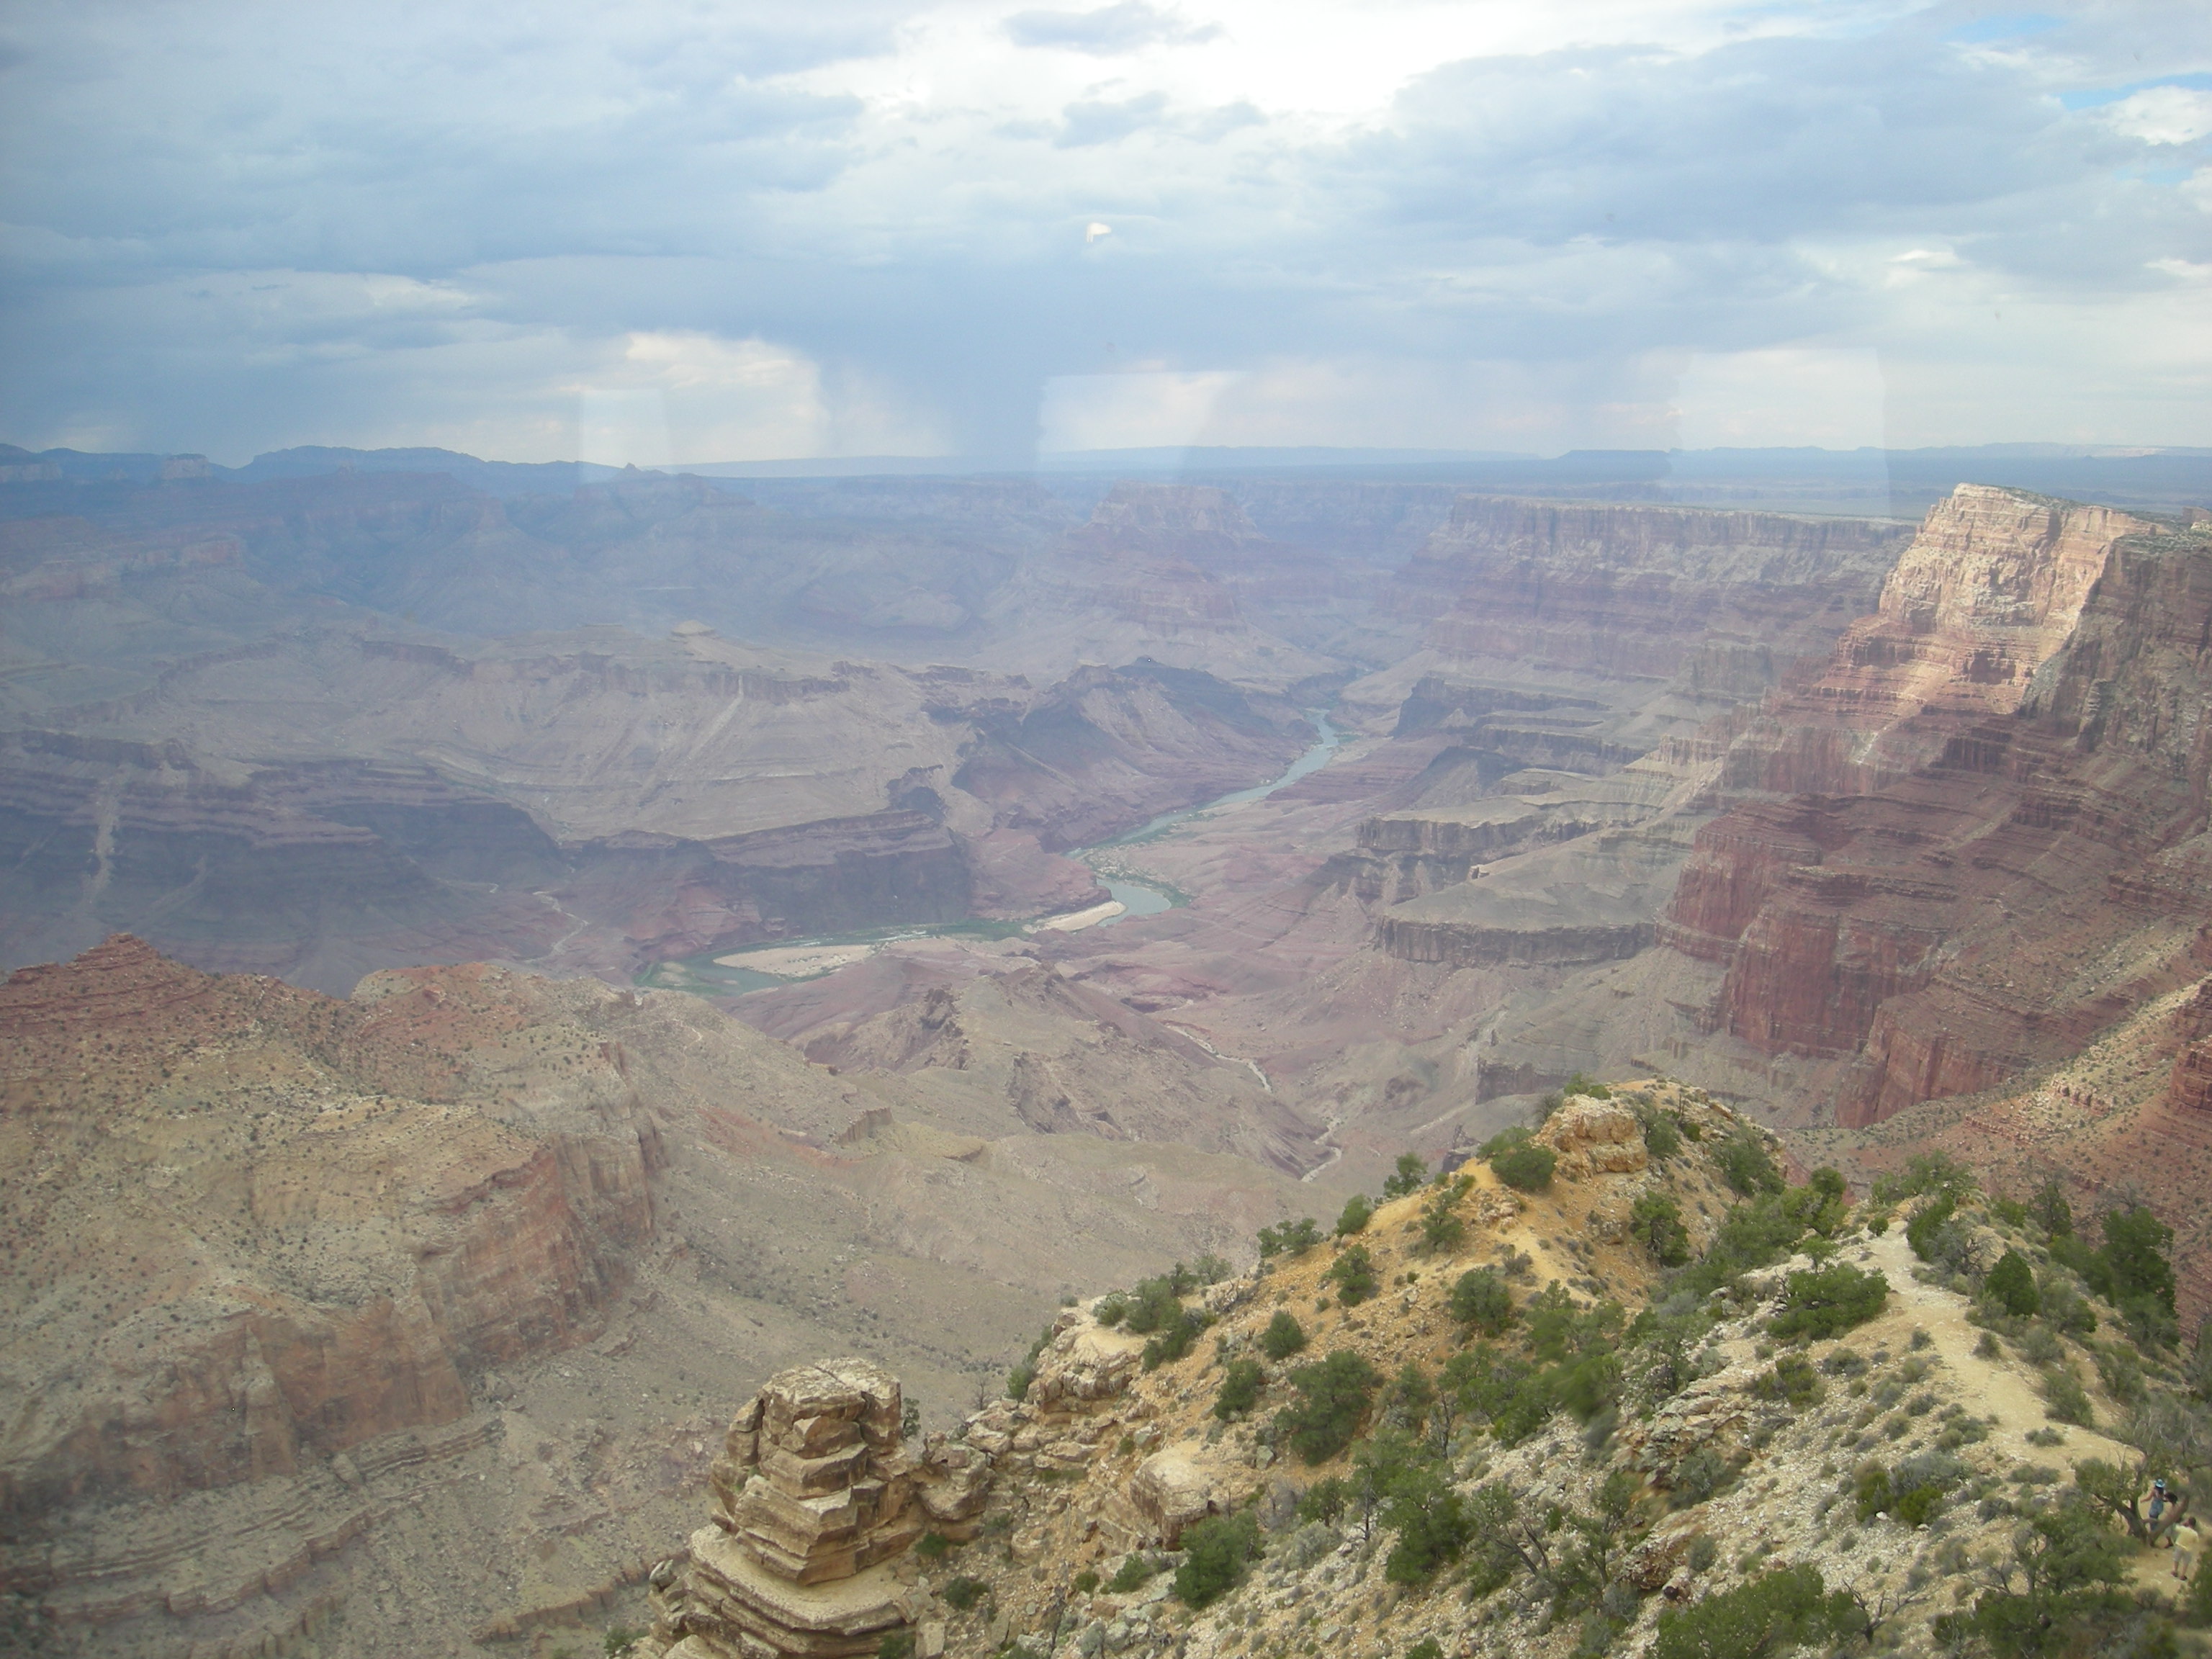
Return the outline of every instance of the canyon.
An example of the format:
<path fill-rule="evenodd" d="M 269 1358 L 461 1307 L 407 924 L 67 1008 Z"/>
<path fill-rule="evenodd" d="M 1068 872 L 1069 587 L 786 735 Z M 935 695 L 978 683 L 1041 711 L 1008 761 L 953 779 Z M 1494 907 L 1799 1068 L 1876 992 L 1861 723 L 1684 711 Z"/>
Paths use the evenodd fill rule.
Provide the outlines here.
<path fill-rule="evenodd" d="M 1208 1255 L 1243 1270 L 1257 1229 L 1375 1191 L 1405 1153 L 1454 1164 L 1577 1075 L 1678 1079 L 1863 1183 L 1932 1148 L 1966 1153 L 2015 1195 L 2057 1176 L 2083 1214 L 2140 1190 L 2176 1229 L 2183 1313 L 2212 1308 L 2200 1195 L 2212 1194 L 2212 884 L 2207 865 L 2212 514 L 1958 483 L 1913 521 L 1330 477 L 723 479 L 636 473 L 574 478 L 300 462 L 298 471 L 0 482 L 0 1100 L 10 1266 L 0 1390 L 0 1579 L 84 1651 L 532 1652 L 592 1620 L 642 1617 L 647 1575 L 720 1492 L 724 1623 L 776 1619 L 791 1519 L 825 1456 L 903 1550 L 900 1504 L 964 1525 L 944 1432 L 982 1401 L 1057 1304 Z M 790 1446 L 735 1445 L 731 1403 L 763 1387 Z M 905 1461 L 877 1419 L 902 1382 L 936 1438 Z M 816 1384 L 855 1403 L 817 1446 L 783 1404 Z M 794 1374 L 840 1353 L 842 1382 Z"/>

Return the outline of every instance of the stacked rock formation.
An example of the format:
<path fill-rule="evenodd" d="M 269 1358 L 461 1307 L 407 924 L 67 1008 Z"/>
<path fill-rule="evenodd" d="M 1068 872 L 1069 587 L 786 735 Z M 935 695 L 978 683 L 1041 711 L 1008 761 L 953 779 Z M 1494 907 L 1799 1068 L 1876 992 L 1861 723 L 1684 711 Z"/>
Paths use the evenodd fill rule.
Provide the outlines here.
<path fill-rule="evenodd" d="M 691 1535 L 687 1558 L 655 1571 L 655 1643 L 673 1659 L 835 1659 L 876 1652 L 885 1633 L 914 1621 L 924 1604 L 900 1560 L 927 1529 L 961 1540 L 972 1536 L 987 1495 L 989 1461 L 982 1455 L 933 1435 L 918 1459 L 902 1434 L 902 1395 L 896 1377 L 857 1357 L 780 1371 L 733 1420 L 709 1479 L 718 1503 L 712 1522 Z"/>

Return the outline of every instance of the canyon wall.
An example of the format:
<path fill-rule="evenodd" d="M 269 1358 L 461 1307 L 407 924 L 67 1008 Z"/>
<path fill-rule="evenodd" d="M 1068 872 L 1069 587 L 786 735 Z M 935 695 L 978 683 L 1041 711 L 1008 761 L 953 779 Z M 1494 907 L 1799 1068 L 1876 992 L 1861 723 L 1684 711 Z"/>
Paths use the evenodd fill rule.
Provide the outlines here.
<path fill-rule="evenodd" d="M 1721 1032 L 1759 1053 L 1851 1060 L 1838 1110 L 1847 1122 L 1875 1121 L 1917 1100 L 1984 1089 L 2073 1049 L 2133 1006 L 2210 966 L 2197 931 L 2210 915 L 2203 886 L 2208 628 L 2212 626 L 2212 539 L 2105 509 L 1965 485 L 1935 511 L 1885 586 L 1878 610 L 1850 628 L 1823 670 L 1780 694 L 1726 751 L 1717 788 L 1729 810 L 1701 830 L 1665 921 L 1669 947 L 1726 970 L 1713 1017 Z"/>

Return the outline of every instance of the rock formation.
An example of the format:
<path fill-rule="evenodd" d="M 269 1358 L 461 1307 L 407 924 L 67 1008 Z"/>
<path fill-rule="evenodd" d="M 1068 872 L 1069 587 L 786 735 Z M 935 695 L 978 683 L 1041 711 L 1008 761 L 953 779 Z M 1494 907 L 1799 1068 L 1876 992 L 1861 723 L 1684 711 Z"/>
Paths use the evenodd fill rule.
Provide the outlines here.
<path fill-rule="evenodd" d="M 693 1534 L 682 1567 L 657 1571 L 656 1638 L 680 1659 L 838 1659 L 874 1652 L 884 1633 L 909 1622 L 917 1600 L 892 1569 L 927 1528 L 965 1542 L 987 1497 L 988 1459 L 936 1436 L 918 1460 L 905 1442 L 900 1383 L 865 1358 L 849 1358 L 781 1370 L 732 1421 L 710 1478 L 719 1504 L 711 1523 Z"/>

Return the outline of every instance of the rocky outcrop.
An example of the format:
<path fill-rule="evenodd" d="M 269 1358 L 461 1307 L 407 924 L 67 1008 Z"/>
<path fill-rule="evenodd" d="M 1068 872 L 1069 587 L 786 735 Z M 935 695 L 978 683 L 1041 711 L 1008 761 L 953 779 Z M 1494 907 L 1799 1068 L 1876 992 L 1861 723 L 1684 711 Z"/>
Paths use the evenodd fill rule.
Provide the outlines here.
<path fill-rule="evenodd" d="M 988 1489 L 990 1456 L 978 1448 L 933 1435 L 917 1459 L 908 1446 L 898 1380 L 866 1359 L 848 1358 L 780 1371 L 732 1421 L 709 1480 L 718 1503 L 713 1522 L 691 1536 L 688 1558 L 655 1571 L 655 1644 L 685 1659 L 833 1659 L 875 1652 L 885 1634 L 913 1621 L 921 1601 L 890 1568 L 928 1528 L 958 1542 L 971 1539 Z"/>

